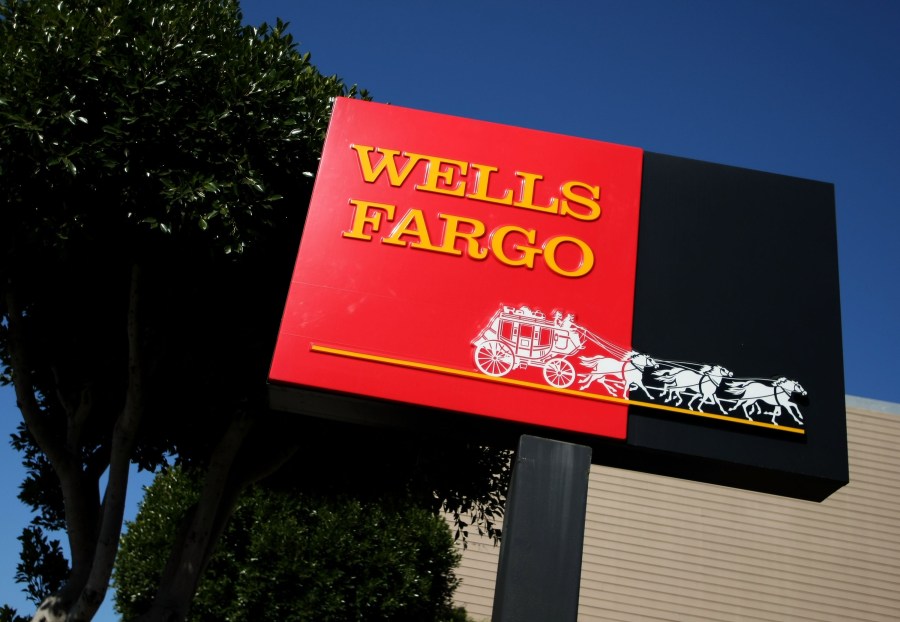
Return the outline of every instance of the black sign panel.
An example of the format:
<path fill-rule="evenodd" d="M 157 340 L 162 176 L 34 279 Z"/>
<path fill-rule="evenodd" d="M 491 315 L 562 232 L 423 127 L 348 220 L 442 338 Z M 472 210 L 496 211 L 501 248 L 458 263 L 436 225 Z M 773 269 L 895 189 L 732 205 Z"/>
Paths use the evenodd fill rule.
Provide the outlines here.
<path fill-rule="evenodd" d="M 731 376 L 719 378 L 711 403 L 702 408 L 726 417 L 706 418 L 631 405 L 627 446 L 636 451 L 625 460 L 645 470 L 810 499 L 820 500 L 848 481 L 848 474 L 834 195 L 830 184 L 645 152 L 644 162 L 633 340 L 634 348 L 660 359 L 660 368 L 646 375 L 651 397 L 660 402 L 667 398 L 660 383 L 666 359 L 727 368 Z M 738 423 L 756 421 L 796 428 L 801 434 L 786 434 L 773 426 L 764 429 Z"/>

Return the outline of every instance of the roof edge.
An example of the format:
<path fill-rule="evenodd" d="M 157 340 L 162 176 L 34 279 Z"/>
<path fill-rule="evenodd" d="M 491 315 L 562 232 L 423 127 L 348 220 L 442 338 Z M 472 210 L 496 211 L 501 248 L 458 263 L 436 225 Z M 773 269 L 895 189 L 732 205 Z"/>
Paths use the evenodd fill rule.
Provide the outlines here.
<path fill-rule="evenodd" d="M 846 395 L 845 398 L 847 408 L 860 409 L 882 413 L 896 415 L 900 416 L 900 404 L 896 403 L 861 397 Z"/>

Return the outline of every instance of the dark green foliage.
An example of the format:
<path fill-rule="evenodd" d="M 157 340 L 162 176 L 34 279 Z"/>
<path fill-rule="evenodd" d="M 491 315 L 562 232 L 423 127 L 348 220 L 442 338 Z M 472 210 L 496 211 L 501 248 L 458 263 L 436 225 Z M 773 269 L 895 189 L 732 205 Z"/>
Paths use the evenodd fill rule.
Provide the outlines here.
<path fill-rule="evenodd" d="M 459 619 L 449 603 L 457 582 L 452 572 L 459 559 L 446 524 L 430 512 L 407 505 L 345 498 L 333 500 L 258 487 L 243 497 L 206 571 L 192 605 L 189 619 L 197 622 L 262 620 L 334 622 L 380 620 L 419 622 Z M 152 602 L 157 578 L 166 562 L 163 553 L 174 538 L 179 518 L 197 498 L 196 481 L 175 467 L 158 476 L 148 491 L 138 516 L 124 537 L 115 575 L 117 608 L 127 620 L 143 612 Z"/>
<path fill-rule="evenodd" d="M 41 527 L 27 527 L 18 538 L 21 543 L 20 561 L 17 565 L 16 582 L 25 584 L 24 590 L 35 605 L 39 605 L 47 596 L 56 592 L 63 584 L 69 571 L 69 567 L 58 540 L 48 540 Z"/>
<path fill-rule="evenodd" d="M 64 426 L 64 410 L 89 399 L 92 414 L 76 440 L 88 473 L 103 473 L 108 457 L 110 427 L 124 400 L 126 373 L 125 323 L 132 266 L 143 266 L 146 355 L 155 373 L 152 404 L 180 417 L 186 411 L 217 416 L 248 397 L 248 385 L 260 388 L 306 206 L 333 96 L 352 94 L 338 78 L 320 75 L 278 22 L 274 27 L 244 27 L 236 1 L 178 2 L 111 0 L 0 0 L 0 316 L 6 316 L 8 295 L 18 300 L 35 387 L 48 416 Z M 152 467 L 165 449 L 188 450 L 196 438 L 173 439 L 173 427 L 159 417 L 160 427 L 146 427 L 135 457 L 143 466 Z M 206 382 L 200 409 L 185 399 L 187 378 L 194 387 Z M 5 326 L 0 332 L 0 366 L 6 379 L 10 363 Z"/>
<path fill-rule="evenodd" d="M 126 0 L 76 0 L 56 2 L 9 0 L 0 3 L 0 39 L 8 55 L 0 66 L 0 130 L 4 147 L 0 170 L 9 202 L 3 210 L 20 218 L 14 230 L 2 230 L 11 242 L 13 231 L 31 234 L 17 245 L 21 248 L 37 239 L 52 247 L 61 240 L 97 239 L 103 232 L 139 236 L 143 231 L 193 236 L 205 230 L 205 241 L 229 253 L 257 240 L 259 232 L 279 218 L 272 210 L 284 182 L 305 183 L 303 173 L 314 173 L 332 97 L 347 92 L 338 78 L 321 76 L 295 46 L 283 23 L 257 28 L 242 25 L 237 2 L 226 0 L 187 3 L 155 0 L 137 3 Z"/>
<path fill-rule="evenodd" d="M 20 423 L 16 433 L 11 436 L 11 446 L 22 454 L 22 462 L 27 474 L 25 480 L 20 484 L 18 498 L 35 511 L 40 511 L 31 522 L 35 525 L 53 531 L 65 529 L 63 498 L 59 483 L 46 456 L 39 450 L 24 423 Z"/>
<path fill-rule="evenodd" d="M 28 622 L 32 619 L 30 617 L 20 616 L 18 615 L 16 610 L 8 605 L 3 605 L 0 609 L 0 622 Z"/>
<path fill-rule="evenodd" d="M 319 74 L 280 23 L 256 28 L 242 25 L 237 2 L 226 0 L 195 2 L 108 0 L 0 0 L 0 227 L 0 312 L 5 313 L 7 287 L 27 312 L 24 322 L 36 386 L 50 414 L 89 397 L 93 413 L 81 437 L 83 458 L 91 472 L 104 469 L 111 421 L 120 411 L 125 389 L 125 320 L 132 266 L 141 265 L 146 291 L 142 292 L 148 357 L 154 359 L 153 406 L 171 406 L 171 390 L 182 407 L 186 378 L 195 386 L 207 382 L 202 411 L 233 410 L 235 400 L 246 400 L 249 381 L 257 385 L 269 352 L 334 96 L 356 94 L 337 78 Z M 145 435 L 137 453 L 141 464 L 150 468 L 174 442 L 184 451 L 194 439 L 174 439 L 167 433 L 161 438 Z M 4 335 L 0 334 L 0 360 L 9 365 Z M 208 371 L 211 360 L 220 368 Z"/>
<path fill-rule="evenodd" d="M 176 538 L 176 532 L 181 519 L 199 496 L 197 480 L 182 473 L 179 468 L 159 472 L 151 485 L 145 490 L 139 513 L 134 522 L 127 524 L 128 531 L 122 538 L 115 571 L 116 607 L 128 620 L 149 609 L 157 590 L 159 579 L 167 560 L 166 555 Z"/>

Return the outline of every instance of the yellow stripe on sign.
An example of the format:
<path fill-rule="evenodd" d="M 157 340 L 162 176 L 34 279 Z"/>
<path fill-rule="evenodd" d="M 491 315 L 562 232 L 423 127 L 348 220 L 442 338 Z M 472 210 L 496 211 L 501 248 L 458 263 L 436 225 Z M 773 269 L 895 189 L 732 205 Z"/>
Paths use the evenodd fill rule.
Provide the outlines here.
<path fill-rule="evenodd" d="M 314 352 L 420 370 L 526 388 L 584 399 L 628 405 L 632 404 L 643 407 L 741 424 L 748 425 L 804 435 L 806 430 L 776 425 L 777 424 L 741 419 L 724 415 L 690 410 L 667 405 L 602 395 L 509 378 L 488 376 L 482 373 L 407 360 L 358 352 L 315 344 L 311 344 L 310 350 Z"/>

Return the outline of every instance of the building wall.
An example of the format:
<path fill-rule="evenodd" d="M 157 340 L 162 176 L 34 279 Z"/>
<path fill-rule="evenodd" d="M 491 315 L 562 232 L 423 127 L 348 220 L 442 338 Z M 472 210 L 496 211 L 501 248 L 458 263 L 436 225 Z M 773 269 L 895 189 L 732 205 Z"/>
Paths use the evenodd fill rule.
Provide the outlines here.
<path fill-rule="evenodd" d="M 695 620 L 700 621 L 900 621 L 900 405 L 848 397 L 847 402 L 850 471 L 850 483 L 820 504 L 594 465 L 591 472 L 579 606 L 579 621 Z M 469 539 L 458 574 L 462 581 L 455 599 L 476 620 L 490 620 L 499 548 L 476 537 Z"/>

